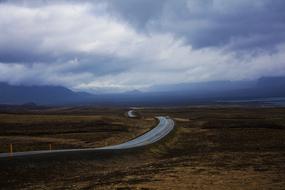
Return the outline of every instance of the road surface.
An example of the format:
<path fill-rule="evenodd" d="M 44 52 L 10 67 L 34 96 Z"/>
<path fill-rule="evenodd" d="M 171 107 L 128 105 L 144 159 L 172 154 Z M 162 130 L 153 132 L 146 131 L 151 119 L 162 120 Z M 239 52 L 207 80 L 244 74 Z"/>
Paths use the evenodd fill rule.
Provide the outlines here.
<path fill-rule="evenodd" d="M 111 150 L 126 149 L 139 147 L 148 145 L 154 143 L 158 141 L 167 135 L 174 127 L 174 121 L 171 119 L 167 117 L 156 117 L 158 118 L 160 122 L 159 123 L 155 128 L 141 136 L 132 140 L 122 144 L 98 148 L 100 150 Z"/>
<path fill-rule="evenodd" d="M 129 118 L 136 118 L 138 116 L 136 115 L 134 110 L 129 110 L 131 111 L 127 111 L 129 112 L 127 113 Z"/>
<path fill-rule="evenodd" d="M 160 140 L 172 131 L 174 127 L 174 122 L 171 118 L 167 117 L 156 117 L 159 121 L 158 125 L 154 128 L 146 133 L 145 134 L 125 143 L 116 145 L 103 147 L 99 148 L 74 149 L 72 149 L 52 150 L 36 151 L 20 152 L 10 153 L 0 153 L 0 158 L 17 157 L 30 156 L 35 155 L 52 154 L 63 153 L 82 152 L 98 151 L 107 150 L 122 150 L 127 149 L 136 148 L 148 145 L 156 142 Z"/>

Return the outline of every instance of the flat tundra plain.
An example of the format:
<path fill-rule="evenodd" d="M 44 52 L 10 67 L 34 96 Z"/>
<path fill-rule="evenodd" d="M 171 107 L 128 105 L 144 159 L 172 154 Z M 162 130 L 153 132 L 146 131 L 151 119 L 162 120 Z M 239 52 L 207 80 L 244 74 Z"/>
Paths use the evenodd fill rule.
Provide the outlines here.
<path fill-rule="evenodd" d="M 173 108 L 146 108 L 137 110 L 139 118 L 126 118 L 127 108 L 66 107 L 62 108 L 34 109 L 8 109 L 0 111 L 0 152 L 9 152 L 9 146 L 13 143 L 13 151 L 41 150 L 50 148 L 54 149 L 69 148 L 84 148 L 105 146 L 125 142 L 145 133 L 157 124 L 156 116 L 170 116 L 175 122 L 175 130 L 165 139 L 156 144 L 139 149 L 115 152 L 72 155 L 57 157 L 25 158 L 0 160 L 0 189 L 215 189 L 219 190 L 228 189 L 285 189 L 285 108 L 232 107 L 195 107 Z"/>

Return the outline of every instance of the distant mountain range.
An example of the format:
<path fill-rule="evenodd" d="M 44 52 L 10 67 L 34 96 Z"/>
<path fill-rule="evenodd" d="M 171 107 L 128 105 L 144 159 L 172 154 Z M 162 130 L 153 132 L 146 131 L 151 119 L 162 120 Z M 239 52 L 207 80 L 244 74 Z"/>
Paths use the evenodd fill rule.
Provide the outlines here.
<path fill-rule="evenodd" d="M 263 77 L 257 80 L 247 81 L 222 81 L 202 82 L 198 83 L 166 85 L 158 86 L 154 86 L 149 89 L 150 91 L 171 94 L 175 94 L 182 97 L 184 93 L 187 97 L 189 97 L 196 99 L 229 99 L 238 98 L 236 99 L 243 98 L 256 98 L 279 97 L 285 97 L 285 77 Z"/>
<path fill-rule="evenodd" d="M 19 105 L 23 104 L 31 106 L 35 104 L 42 105 L 100 105 L 108 106 L 117 105 L 137 106 L 141 105 L 145 106 L 168 105 L 177 105 L 198 104 L 202 102 L 213 102 L 223 100 L 233 100 L 257 98 L 285 97 L 285 77 L 264 77 L 254 81 L 217 81 L 211 82 L 189 83 L 154 86 L 143 92 L 137 90 L 129 92 L 114 94 L 98 94 L 96 95 L 83 92 L 75 92 L 60 86 L 34 86 L 12 85 L 5 83 L 0 83 L 0 104 L 6 104 Z"/>
<path fill-rule="evenodd" d="M 40 104 L 53 104 L 78 103 L 89 98 L 92 98 L 92 95 L 84 92 L 74 92 L 64 87 L 58 86 L 32 86 L 14 85 L 10 85 L 6 83 L 0 83 L 0 104 L 27 104 L 31 103 Z"/>

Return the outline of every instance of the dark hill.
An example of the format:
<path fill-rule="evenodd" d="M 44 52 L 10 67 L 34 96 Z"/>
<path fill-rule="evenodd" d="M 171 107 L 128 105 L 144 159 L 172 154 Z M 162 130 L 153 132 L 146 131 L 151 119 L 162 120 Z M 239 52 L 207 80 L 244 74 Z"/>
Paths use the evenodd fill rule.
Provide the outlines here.
<path fill-rule="evenodd" d="M 6 83 L 0 83 L 0 104 L 23 104 L 32 103 L 30 102 L 37 104 L 63 104 L 77 102 L 90 98 L 92 95 L 86 93 L 74 92 L 66 88 L 58 86 L 30 86 L 14 85 L 10 85 Z"/>
<path fill-rule="evenodd" d="M 159 105 L 163 106 L 168 105 L 178 105 L 199 104 L 203 102 L 215 102 L 218 100 L 238 100 L 260 98 L 285 97 L 285 77 L 264 77 L 256 81 L 217 81 L 200 83 L 168 85 L 152 87 L 148 92 L 132 91 L 123 93 L 111 94 L 100 94 L 94 95 L 83 92 L 74 92 L 64 87 L 56 86 L 23 86 L 19 85 L 15 86 L 4 83 L 0 83 L 0 104 L 6 104 L 19 105 L 26 104 L 31 107 L 33 103 L 40 105 L 62 105 L 66 104 L 81 105 L 126 106 L 155 106 Z"/>

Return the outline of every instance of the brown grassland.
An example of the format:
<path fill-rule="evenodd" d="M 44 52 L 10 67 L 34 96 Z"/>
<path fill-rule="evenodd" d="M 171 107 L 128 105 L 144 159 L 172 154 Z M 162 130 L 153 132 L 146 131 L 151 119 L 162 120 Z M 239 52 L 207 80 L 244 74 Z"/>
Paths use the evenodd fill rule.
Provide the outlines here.
<path fill-rule="evenodd" d="M 7 152 L 9 143 L 13 143 L 15 151 L 47 149 L 50 143 L 54 149 L 65 148 L 75 148 L 96 147 L 124 142 L 147 131 L 156 124 L 155 115 L 167 115 L 173 118 L 176 124 L 175 130 L 163 141 L 141 149 L 114 152 L 53 156 L 35 158 L 31 157 L 16 159 L 0 159 L 0 188 L 5 189 L 212 189 L 216 190 L 231 189 L 285 189 L 285 108 L 223 107 L 152 108 L 147 108 L 138 110 L 140 117 L 136 119 L 130 119 L 125 116 L 126 108 L 103 108 L 79 107 L 77 108 L 56 108 L 40 110 L 13 110 L 3 111 L 0 115 L 0 152 Z"/>

